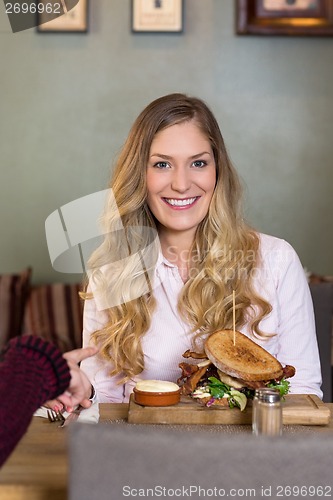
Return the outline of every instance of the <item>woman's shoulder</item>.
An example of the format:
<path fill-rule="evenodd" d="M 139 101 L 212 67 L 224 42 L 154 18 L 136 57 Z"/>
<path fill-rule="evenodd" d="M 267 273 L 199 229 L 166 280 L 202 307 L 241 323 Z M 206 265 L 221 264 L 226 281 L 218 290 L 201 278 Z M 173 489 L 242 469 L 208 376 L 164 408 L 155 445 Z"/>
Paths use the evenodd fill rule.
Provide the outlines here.
<path fill-rule="evenodd" d="M 261 265 L 260 267 L 266 272 L 273 276 L 276 283 L 280 282 L 285 276 L 292 276 L 293 281 L 300 282 L 302 276 L 305 277 L 304 270 L 298 255 L 294 248 L 290 243 L 283 239 L 265 234 L 258 233 L 260 243 L 259 250 Z"/>
<path fill-rule="evenodd" d="M 281 238 L 274 236 L 262 233 L 257 233 L 259 238 L 260 246 L 260 250 L 261 256 L 265 258 L 269 258 L 283 262 L 298 259 L 297 253 L 291 244 L 285 240 Z"/>

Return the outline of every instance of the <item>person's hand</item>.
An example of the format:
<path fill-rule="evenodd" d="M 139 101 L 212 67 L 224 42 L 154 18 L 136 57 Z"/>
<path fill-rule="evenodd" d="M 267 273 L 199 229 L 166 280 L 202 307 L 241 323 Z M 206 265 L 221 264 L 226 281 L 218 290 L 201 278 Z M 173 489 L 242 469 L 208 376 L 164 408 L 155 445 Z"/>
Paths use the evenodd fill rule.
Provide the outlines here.
<path fill-rule="evenodd" d="M 91 392 L 91 383 L 85 373 L 79 368 L 78 363 L 83 360 L 96 354 L 98 351 L 97 347 L 89 347 L 73 350 L 62 355 L 67 361 L 70 371 L 71 378 L 69 388 L 55 400 L 51 400 L 43 405 L 54 410 L 60 410 L 64 409 L 69 412 L 73 411 L 74 407 L 79 404 L 84 408 L 88 408 L 92 405 L 89 399 Z"/>

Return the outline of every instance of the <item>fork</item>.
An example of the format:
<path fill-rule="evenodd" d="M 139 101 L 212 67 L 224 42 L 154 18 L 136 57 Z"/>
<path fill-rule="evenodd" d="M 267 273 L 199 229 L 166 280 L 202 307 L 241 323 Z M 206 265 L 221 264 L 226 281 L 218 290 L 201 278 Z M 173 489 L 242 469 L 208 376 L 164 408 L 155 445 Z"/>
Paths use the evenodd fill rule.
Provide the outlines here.
<path fill-rule="evenodd" d="M 62 425 L 66 420 L 63 414 L 59 411 L 51 410 L 53 409 L 48 409 L 47 411 L 47 415 L 49 422 L 53 423 L 54 422 L 60 422 Z"/>

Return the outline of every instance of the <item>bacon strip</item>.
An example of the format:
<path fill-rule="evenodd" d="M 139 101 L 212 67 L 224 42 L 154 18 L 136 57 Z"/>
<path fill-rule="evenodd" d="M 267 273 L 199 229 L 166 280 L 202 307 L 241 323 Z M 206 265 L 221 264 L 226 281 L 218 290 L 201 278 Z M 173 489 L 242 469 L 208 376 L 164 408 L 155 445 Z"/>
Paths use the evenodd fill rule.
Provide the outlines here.
<path fill-rule="evenodd" d="M 190 357 L 194 359 L 207 359 L 207 356 L 205 352 L 200 353 L 194 352 L 196 351 L 191 351 L 189 348 L 182 356 L 185 358 L 190 358 Z"/>
<path fill-rule="evenodd" d="M 286 365 L 283 369 L 283 374 L 279 380 L 281 380 L 283 378 L 290 378 L 294 376 L 296 372 L 295 367 L 291 365 Z"/>
<path fill-rule="evenodd" d="M 178 379 L 177 383 L 182 386 L 181 392 L 186 395 L 190 395 L 194 391 L 200 380 L 205 374 L 207 370 L 207 366 L 199 368 L 198 366 L 185 363 L 180 363 L 179 367 L 182 369 L 182 376 Z M 190 372 L 190 375 L 186 375 L 186 374 Z"/>
<path fill-rule="evenodd" d="M 199 370 L 199 367 L 196 365 L 183 362 L 184 363 L 180 363 L 179 366 L 180 367 L 182 371 L 182 375 L 181 376 L 178 380 L 177 383 L 178 383 L 184 379 L 189 377 Z"/>

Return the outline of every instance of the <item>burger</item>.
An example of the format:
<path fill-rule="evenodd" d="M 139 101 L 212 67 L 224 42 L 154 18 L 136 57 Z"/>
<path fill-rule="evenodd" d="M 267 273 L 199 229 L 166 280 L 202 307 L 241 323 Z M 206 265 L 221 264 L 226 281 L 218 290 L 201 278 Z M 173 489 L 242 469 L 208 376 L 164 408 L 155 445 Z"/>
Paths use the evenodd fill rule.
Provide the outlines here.
<path fill-rule="evenodd" d="M 179 363 L 183 375 L 177 381 L 181 388 L 181 393 L 190 396 L 202 404 L 209 407 L 215 405 L 234 407 L 244 410 L 248 400 L 253 398 L 255 390 L 264 387 L 277 389 L 282 397 L 289 392 L 290 383 L 286 379 L 295 375 L 295 368 L 290 365 L 283 366 L 274 356 L 239 331 L 227 330 L 221 330 L 210 335 L 205 342 L 203 354 L 188 350 L 182 356 L 187 359 L 192 358 L 200 361 L 196 364 L 187 362 Z"/>

